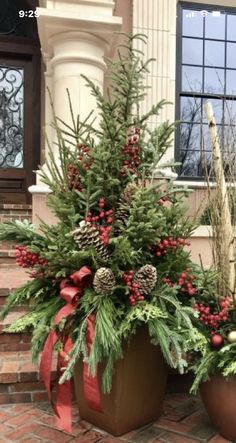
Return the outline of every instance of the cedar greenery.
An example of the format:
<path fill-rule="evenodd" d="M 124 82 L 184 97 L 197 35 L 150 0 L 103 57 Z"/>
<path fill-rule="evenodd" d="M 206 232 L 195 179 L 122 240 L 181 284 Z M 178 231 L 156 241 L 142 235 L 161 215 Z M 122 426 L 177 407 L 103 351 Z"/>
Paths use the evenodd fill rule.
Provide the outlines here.
<path fill-rule="evenodd" d="M 130 340 L 138 327 L 147 326 L 152 343 L 159 345 L 168 364 L 183 372 L 187 364 L 184 355 L 192 347 L 202 350 L 204 338 L 193 326 L 196 314 L 190 306 L 184 306 L 186 295 L 180 295 L 180 287 L 177 282 L 179 275 L 187 269 L 191 270 L 192 264 L 187 251 L 182 247 L 175 245 L 161 257 L 155 255 L 155 244 L 167 237 L 187 239 L 194 227 L 187 218 L 184 203 L 186 192 L 173 186 L 171 180 L 155 179 L 154 171 L 171 145 L 175 124 L 164 122 L 152 131 L 147 126 L 148 118 L 158 114 L 167 103 L 164 99 L 152 108 L 146 115 L 140 115 L 139 106 L 146 93 L 143 80 L 151 61 L 143 62 L 143 55 L 133 48 L 133 39 L 139 39 L 146 42 L 145 36 L 138 35 L 127 38 L 126 46 L 118 48 L 118 60 L 110 63 L 111 85 L 107 100 L 96 86 L 86 78 L 87 86 L 96 98 L 100 116 L 99 128 L 94 126 L 92 113 L 84 122 L 74 117 L 70 97 L 68 93 L 71 123 L 64 122 L 54 114 L 53 126 L 57 135 L 57 157 L 49 143 L 49 156 L 45 166 L 40 169 L 41 179 L 50 189 L 48 203 L 59 220 L 56 226 L 50 226 L 42 221 L 39 234 L 32 225 L 24 222 L 12 222 L 0 225 L 0 240 L 16 241 L 46 260 L 47 264 L 42 265 L 36 264 L 31 272 L 32 280 L 9 295 L 8 301 L 1 314 L 3 318 L 11 308 L 18 304 L 29 303 L 29 312 L 10 327 L 8 331 L 15 332 L 31 327 L 33 333 L 32 344 L 33 359 L 37 359 L 50 329 L 56 329 L 61 339 L 69 334 L 74 342 L 70 355 L 70 359 L 61 379 L 61 383 L 72 376 L 75 363 L 80 357 L 88 362 L 91 373 L 95 374 L 98 362 L 104 362 L 103 391 L 107 393 L 111 390 L 113 363 L 122 356 L 122 340 Z M 97 294 L 93 287 L 86 287 L 75 312 L 55 326 L 53 322 L 56 313 L 65 303 L 60 296 L 60 282 L 85 265 L 94 273 L 102 267 L 110 268 L 115 276 L 115 286 L 109 294 Z M 92 241 L 81 249 L 75 240 L 73 232 L 81 227 L 81 222 L 95 223 L 94 229 L 104 228 L 104 216 L 100 217 L 103 209 L 112 213 L 112 219 L 108 221 L 109 237 L 106 245 L 110 256 L 106 262 Z M 154 288 L 147 295 L 135 299 L 138 289 L 134 279 L 128 287 L 123 278 L 124 274 L 131 271 L 135 274 L 143 265 L 151 265 L 157 269 L 157 281 Z M 89 356 L 86 342 L 87 319 L 92 314 L 96 315 L 95 339 Z M 176 283 L 168 286 L 162 279 L 167 276 Z M 130 200 L 128 205 L 124 198 L 125 194 Z M 128 191 L 130 185 L 134 186 L 132 192 Z M 55 348 L 60 348 L 60 338 Z"/>

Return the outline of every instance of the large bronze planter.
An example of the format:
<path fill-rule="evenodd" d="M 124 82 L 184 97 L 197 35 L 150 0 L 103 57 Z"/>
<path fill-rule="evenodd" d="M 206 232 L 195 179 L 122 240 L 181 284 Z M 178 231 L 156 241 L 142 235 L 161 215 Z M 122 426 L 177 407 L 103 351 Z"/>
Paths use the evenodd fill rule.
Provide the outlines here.
<path fill-rule="evenodd" d="M 140 328 L 130 343 L 124 345 L 123 354 L 124 358 L 116 362 L 114 372 L 112 390 L 109 395 L 101 395 L 103 414 L 89 408 L 84 397 L 83 387 L 82 366 L 82 362 L 78 362 L 75 371 L 75 390 L 78 403 L 80 417 L 86 420 L 96 426 L 116 436 L 121 435 L 141 426 L 155 421 L 162 414 L 163 403 L 166 385 L 167 369 L 160 348 L 151 344 L 146 328 Z M 99 380 L 101 381 L 102 367 L 100 367 L 98 371 Z"/>
<path fill-rule="evenodd" d="M 234 376 L 228 381 L 221 375 L 213 375 L 210 380 L 202 384 L 200 388 L 201 395 L 208 414 L 216 430 L 225 438 L 231 441 L 236 441 L 236 376 Z"/>

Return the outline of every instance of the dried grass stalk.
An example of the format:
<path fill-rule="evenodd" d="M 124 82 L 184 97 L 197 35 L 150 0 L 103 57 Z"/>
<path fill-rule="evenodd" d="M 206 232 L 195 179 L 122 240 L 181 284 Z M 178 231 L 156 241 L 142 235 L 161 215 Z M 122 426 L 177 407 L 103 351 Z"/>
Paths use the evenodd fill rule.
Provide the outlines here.
<path fill-rule="evenodd" d="M 216 188 L 214 198 L 214 203 L 211 207 L 211 218 L 213 234 L 213 241 L 215 266 L 218 271 L 220 276 L 219 283 L 219 292 L 225 294 L 230 290 L 235 302 L 235 257 L 234 236 L 231 219 L 230 207 L 224 170 L 216 124 L 212 106 L 210 102 L 207 102 L 205 106 L 212 148 L 212 165 L 214 174 L 214 178 L 216 182 Z"/>

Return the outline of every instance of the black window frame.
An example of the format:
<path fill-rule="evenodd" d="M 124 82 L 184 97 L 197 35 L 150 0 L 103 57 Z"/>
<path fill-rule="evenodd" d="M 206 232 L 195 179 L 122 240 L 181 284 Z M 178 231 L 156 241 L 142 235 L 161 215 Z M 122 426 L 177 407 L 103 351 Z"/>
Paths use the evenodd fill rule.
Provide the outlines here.
<path fill-rule="evenodd" d="M 227 6 L 202 3 L 179 1 L 177 7 L 176 41 L 176 86 L 175 109 L 175 117 L 177 121 L 181 121 L 181 97 L 190 97 L 204 99 L 213 99 L 232 100 L 236 102 L 236 92 L 234 96 L 225 93 L 226 89 L 224 89 L 224 94 L 204 93 L 204 83 L 203 85 L 202 92 L 194 93 L 186 91 L 182 91 L 181 87 L 182 81 L 182 66 L 187 64 L 182 62 L 182 40 L 185 36 L 182 32 L 183 25 L 182 14 L 182 10 L 186 9 L 190 11 L 200 11 L 205 10 L 210 13 L 213 11 L 223 11 L 227 14 L 232 14 L 236 16 L 236 7 L 231 7 Z M 180 130 L 180 125 L 177 126 L 175 137 L 175 157 L 176 161 L 181 162 Z M 204 177 L 203 175 L 178 175 L 178 180 L 187 181 L 202 181 Z M 236 41 L 227 40 L 227 23 L 225 29 L 225 35 L 224 40 L 211 38 L 206 38 L 204 34 L 202 38 L 203 42 L 207 40 L 220 42 L 224 42 L 225 46 L 228 43 L 236 43 Z M 227 67 L 227 60 L 226 62 L 227 55 L 225 50 L 224 59 L 224 67 L 218 67 L 214 66 L 214 69 L 224 69 L 224 81 L 226 77 L 226 71 L 232 69 L 236 72 L 236 68 L 231 68 Z M 203 46 L 203 56 L 202 65 L 192 64 L 189 66 L 201 67 L 204 72 L 205 67 L 209 66 L 205 65 L 204 48 L 205 44 Z M 193 38 L 200 39 L 197 37 L 186 36 L 189 38 Z M 226 80 L 225 82 L 224 88 L 226 88 Z M 203 123 L 198 125 L 203 126 Z M 212 65 L 208 67 L 212 68 Z"/>

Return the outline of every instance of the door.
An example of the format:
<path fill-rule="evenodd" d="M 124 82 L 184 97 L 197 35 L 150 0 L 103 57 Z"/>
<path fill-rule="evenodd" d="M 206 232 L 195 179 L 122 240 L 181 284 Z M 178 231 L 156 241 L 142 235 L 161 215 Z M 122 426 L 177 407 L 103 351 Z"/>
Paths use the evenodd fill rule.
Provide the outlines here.
<path fill-rule="evenodd" d="M 0 203 L 31 203 L 31 195 L 28 191 L 28 187 L 35 183 L 35 172 L 40 161 L 40 73 L 41 75 L 39 45 L 30 43 L 23 38 L 11 39 L 1 35 L 0 40 Z"/>

